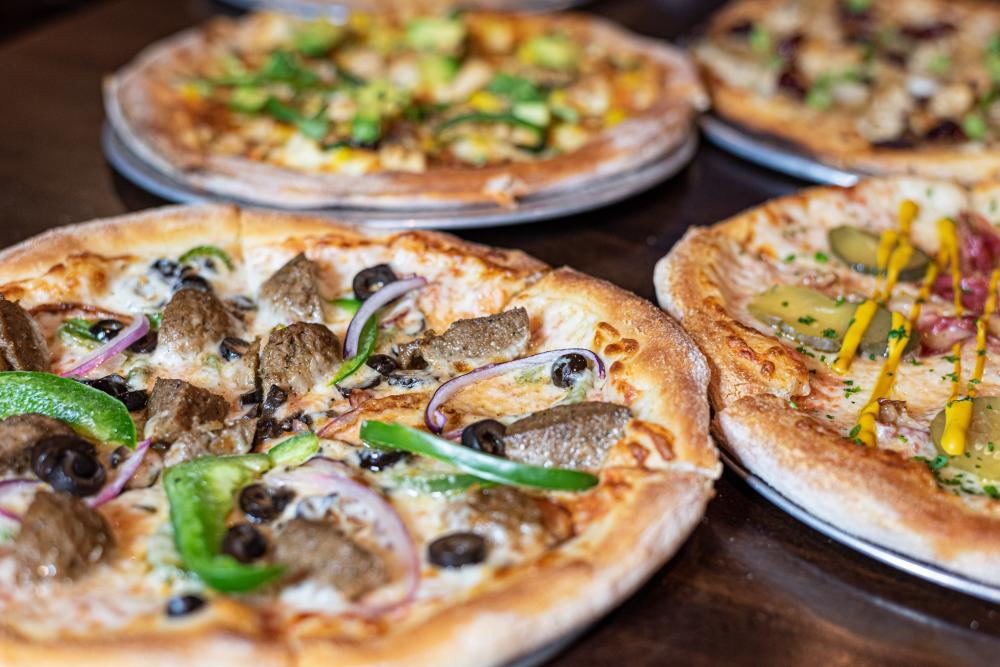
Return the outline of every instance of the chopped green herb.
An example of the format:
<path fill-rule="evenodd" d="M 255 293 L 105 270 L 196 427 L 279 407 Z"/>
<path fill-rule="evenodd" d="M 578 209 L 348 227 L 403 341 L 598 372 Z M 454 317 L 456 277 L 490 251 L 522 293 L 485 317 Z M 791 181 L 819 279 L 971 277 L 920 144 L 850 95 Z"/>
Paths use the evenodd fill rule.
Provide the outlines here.
<path fill-rule="evenodd" d="M 798 321 L 803 324 L 809 325 L 815 323 L 816 319 L 811 316 L 803 316 L 798 318 Z"/>
<path fill-rule="evenodd" d="M 825 253 L 817 251 L 814 256 L 814 258 L 817 262 L 824 263 L 828 262 L 829 258 Z"/>

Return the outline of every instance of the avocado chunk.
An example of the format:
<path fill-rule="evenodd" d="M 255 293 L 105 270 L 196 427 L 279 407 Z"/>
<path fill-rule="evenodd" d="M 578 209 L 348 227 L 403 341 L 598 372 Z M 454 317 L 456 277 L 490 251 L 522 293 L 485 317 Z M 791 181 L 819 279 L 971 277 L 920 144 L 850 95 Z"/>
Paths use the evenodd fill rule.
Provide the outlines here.
<path fill-rule="evenodd" d="M 449 54 L 459 51 L 466 37 L 466 29 L 460 18 L 432 17 L 421 17 L 409 21 L 406 26 L 406 42 L 409 47 L 419 51 Z"/>
<path fill-rule="evenodd" d="M 534 37 L 523 44 L 518 50 L 518 56 L 521 61 L 527 64 L 549 69 L 562 70 L 573 69 L 578 61 L 578 51 L 576 46 L 567 36 L 559 34 L 547 34 Z"/>
<path fill-rule="evenodd" d="M 1000 398 L 991 396 L 973 397 L 972 417 L 966 434 L 965 453 L 957 456 L 949 457 L 948 465 L 976 477 L 981 484 L 996 484 L 1000 479 Z M 941 443 L 946 421 L 946 414 L 943 408 L 931 421 L 930 428 L 931 437 L 939 454 L 947 456 L 942 448 Z"/>
<path fill-rule="evenodd" d="M 787 285 L 777 285 L 753 298 L 748 305 L 748 310 L 753 317 L 773 327 L 786 337 L 823 352 L 838 352 L 842 344 L 844 336 L 853 319 L 857 304 L 831 298 L 818 291 L 803 287 Z M 862 338 L 858 352 L 864 356 L 886 356 L 892 319 L 891 314 L 886 308 L 880 306 Z M 918 342 L 915 331 L 907 345 L 907 351 L 914 350 Z"/>
<path fill-rule="evenodd" d="M 828 240 L 833 254 L 857 272 L 872 275 L 877 274 L 877 254 L 880 241 L 879 236 L 852 226 L 840 226 L 829 231 Z M 905 281 L 919 280 L 924 274 L 930 261 L 928 255 L 914 246 L 910 259 L 904 268 L 900 271 L 899 278 Z"/>

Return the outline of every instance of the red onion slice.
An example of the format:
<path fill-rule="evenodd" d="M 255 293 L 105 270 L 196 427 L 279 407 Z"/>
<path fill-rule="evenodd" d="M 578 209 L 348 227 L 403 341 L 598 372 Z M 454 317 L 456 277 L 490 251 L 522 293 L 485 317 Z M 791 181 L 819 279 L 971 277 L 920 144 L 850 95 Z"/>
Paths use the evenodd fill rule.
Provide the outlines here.
<path fill-rule="evenodd" d="M 583 348 L 565 348 L 536 354 L 506 362 L 485 365 L 448 381 L 438 387 L 425 409 L 425 424 L 434 433 L 440 433 L 448 420 L 439 408 L 454 394 L 473 384 L 511 371 L 552 362 L 564 355 L 574 353 L 587 357 L 593 363 L 599 378 L 605 378 L 605 367 L 599 356 L 590 350 Z"/>
<path fill-rule="evenodd" d="M 330 494 L 334 493 L 357 502 L 368 508 L 375 518 L 375 530 L 381 534 L 404 569 L 403 593 L 396 601 L 380 604 L 367 604 L 362 602 L 355 605 L 354 611 L 367 616 L 383 614 L 410 603 L 416 596 L 420 581 L 420 557 L 416 546 L 402 519 L 392 506 L 382 495 L 350 477 L 351 468 L 345 464 L 323 457 L 315 457 L 296 470 L 268 476 L 278 483 L 300 484 L 304 482 L 309 492 Z"/>
<path fill-rule="evenodd" d="M 0 482 L 0 499 L 9 494 L 32 487 L 39 485 L 40 481 L 24 478 L 16 478 L 7 480 Z M 7 509 L 0 507 L 0 516 L 19 522 L 23 519 L 21 516 Z"/>
<path fill-rule="evenodd" d="M 382 307 L 412 290 L 427 285 L 427 279 L 417 276 L 399 280 L 386 285 L 367 298 L 352 319 L 349 325 L 345 338 L 343 355 L 346 360 L 354 357 L 357 353 L 361 332 L 367 320 L 371 317 Z"/>
<path fill-rule="evenodd" d="M 142 313 L 133 315 L 132 323 L 114 338 L 86 355 L 75 367 L 60 374 L 63 377 L 83 377 L 91 371 L 99 367 L 116 355 L 122 352 L 132 344 L 147 334 L 151 326 L 146 316 Z"/>
<path fill-rule="evenodd" d="M 90 507 L 95 508 L 100 506 L 120 495 L 128 481 L 133 477 L 141 465 L 153 439 L 146 439 L 138 444 L 135 450 L 121 466 L 117 475 L 111 483 L 105 485 L 98 495 L 86 501 Z"/>

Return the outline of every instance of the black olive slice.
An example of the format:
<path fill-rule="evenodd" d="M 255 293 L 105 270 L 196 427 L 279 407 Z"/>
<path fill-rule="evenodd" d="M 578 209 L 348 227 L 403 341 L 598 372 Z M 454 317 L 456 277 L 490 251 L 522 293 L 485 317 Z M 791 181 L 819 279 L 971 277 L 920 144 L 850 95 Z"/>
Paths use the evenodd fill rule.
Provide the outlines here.
<path fill-rule="evenodd" d="M 276 385 L 271 385 L 263 402 L 262 409 L 264 415 L 271 415 L 282 405 L 288 400 L 288 393 L 282 388 Z"/>
<path fill-rule="evenodd" d="M 222 551 L 242 563 L 250 563 L 262 557 L 267 552 L 267 540 L 259 530 L 251 524 L 243 523 L 230 527 L 223 538 Z"/>
<path fill-rule="evenodd" d="M 128 350 L 135 353 L 150 353 L 154 351 L 158 343 L 158 332 L 154 331 L 149 331 L 144 336 L 133 343 L 128 348 Z"/>
<path fill-rule="evenodd" d="M 463 429 L 461 436 L 462 445 L 485 453 L 500 457 L 504 456 L 505 450 L 503 439 L 506 434 L 506 426 L 495 420 L 487 419 L 470 424 Z"/>
<path fill-rule="evenodd" d="M 434 540 L 428 546 L 428 561 L 434 565 L 445 568 L 456 568 L 483 562 L 487 554 L 487 547 L 486 540 L 481 536 L 475 533 L 465 532 L 446 534 Z"/>
<path fill-rule="evenodd" d="M 192 289 L 205 292 L 212 292 L 213 289 L 211 285 L 206 279 L 195 273 L 189 273 L 186 275 L 182 275 L 181 279 L 175 284 L 174 289 L 175 292 L 185 289 Z"/>
<path fill-rule="evenodd" d="M 119 334 L 121 330 L 125 328 L 125 324 L 119 320 L 115 319 L 102 319 L 90 326 L 89 331 L 98 341 L 105 342 L 114 339 Z"/>
<path fill-rule="evenodd" d="M 167 604 L 166 611 L 167 615 L 171 617 L 183 616 L 194 612 L 202 608 L 206 603 L 205 599 L 196 595 L 189 594 L 187 595 L 180 595 L 170 598 Z"/>
<path fill-rule="evenodd" d="M 384 376 L 388 376 L 399 368 L 399 363 L 391 356 L 383 354 L 376 354 L 370 356 L 366 361 L 366 365 L 380 374 Z"/>
<path fill-rule="evenodd" d="M 388 264 L 380 264 L 375 266 L 366 268 L 359 272 L 354 278 L 352 282 L 352 286 L 355 297 L 361 300 L 365 300 L 381 288 L 390 283 L 397 281 L 397 277 Z"/>
<path fill-rule="evenodd" d="M 153 262 L 150 268 L 155 272 L 165 279 L 170 279 L 175 278 L 181 273 L 181 266 L 175 261 L 165 258 L 160 258 Z"/>
<path fill-rule="evenodd" d="M 246 515 L 256 522 L 268 522 L 278 517 L 284 510 L 294 497 L 294 492 L 286 488 L 269 487 L 263 484 L 251 484 L 242 490 L 239 497 L 239 506 Z"/>
<path fill-rule="evenodd" d="M 407 452 L 395 450 L 385 450 L 373 448 L 366 448 L 358 451 L 359 463 L 361 467 L 374 472 L 378 472 L 394 465 L 408 457 Z"/>
<path fill-rule="evenodd" d="M 225 337 L 221 342 L 219 348 L 220 356 L 227 361 L 233 361 L 240 358 L 247 353 L 251 345 L 251 343 L 242 339 L 234 337 Z"/>
<path fill-rule="evenodd" d="M 586 357 L 577 353 L 569 353 L 559 357 L 553 362 L 551 370 L 551 379 L 554 385 L 561 388 L 569 388 L 575 385 L 588 368 L 588 363 Z"/>
<path fill-rule="evenodd" d="M 102 488 L 106 480 L 106 471 L 98 459 L 96 451 L 93 445 L 76 436 L 59 435 L 42 438 L 31 449 L 32 469 L 41 480 L 47 482 L 53 489 L 81 497 L 93 495 Z"/>

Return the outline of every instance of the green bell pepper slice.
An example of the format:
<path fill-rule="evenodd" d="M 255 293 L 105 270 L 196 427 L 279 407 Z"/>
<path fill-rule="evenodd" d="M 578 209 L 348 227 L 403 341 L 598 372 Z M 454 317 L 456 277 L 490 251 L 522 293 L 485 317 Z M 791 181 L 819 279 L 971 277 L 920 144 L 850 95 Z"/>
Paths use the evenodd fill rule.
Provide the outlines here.
<path fill-rule="evenodd" d="M 222 249 L 216 246 L 210 245 L 200 245 L 192 248 L 183 253 L 178 259 L 179 264 L 186 264 L 197 258 L 214 258 L 220 261 L 231 271 L 235 269 L 235 264 L 228 254 Z"/>
<path fill-rule="evenodd" d="M 97 338 L 90 330 L 92 323 L 86 319 L 80 318 L 69 318 L 60 325 L 58 331 L 63 338 L 67 338 L 76 343 L 81 343 L 88 347 L 93 347 L 99 342 Z"/>
<path fill-rule="evenodd" d="M 378 335 L 378 317 L 376 313 L 366 321 L 360 334 L 357 354 L 342 363 L 330 385 L 335 385 L 356 372 L 366 361 L 376 348 Z"/>
<path fill-rule="evenodd" d="M 459 473 L 457 474 L 419 474 L 403 475 L 393 478 L 393 483 L 400 488 L 417 492 L 423 494 L 445 494 L 463 491 L 473 486 L 488 487 L 496 486 L 494 483 L 470 474 Z"/>
<path fill-rule="evenodd" d="M 235 493 L 271 467 L 271 460 L 266 454 L 250 454 L 239 456 L 205 457 L 185 462 L 168 469 L 164 477 L 164 487 L 170 504 L 170 517 L 177 549 L 185 568 L 199 576 L 209 586 L 222 592 L 241 592 L 251 590 L 280 576 L 285 570 L 280 566 L 257 566 L 243 564 L 220 550 L 226 530 L 226 515 L 233 509 Z"/>
<path fill-rule="evenodd" d="M 272 466 L 279 466 L 294 467 L 302 464 L 318 453 L 320 448 L 318 435 L 310 431 L 297 434 L 279 443 L 267 451 Z"/>
<path fill-rule="evenodd" d="M 331 304 L 339 308 L 346 310 L 352 315 L 357 313 L 363 303 L 361 300 L 354 298 L 340 298 L 330 300 Z"/>
<path fill-rule="evenodd" d="M 360 436 L 363 441 L 373 446 L 403 450 L 437 459 L 483 479 L 498 483 L 554 490 L 581 491 L 592 487 L 598 483 L 598 477 L 582 471 L 557 468 L 549 468 L 519 463 L 480 452 L 419 430 L 401 425 L 367 420 L 361 425 Z"/>
<path fill-rule="evenodd" d="M 73 380 L 49 373 L 29 371 L 0 372 L 0 418 L 26 413 L 40 413 L 66 423 L 85 436 L 95 440 L 134 448 L 136 444 L 136 429 L 127 409 L 122 402 L 97 389 Z"/>

